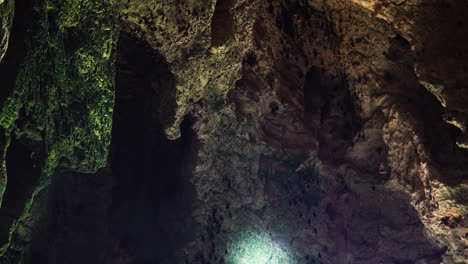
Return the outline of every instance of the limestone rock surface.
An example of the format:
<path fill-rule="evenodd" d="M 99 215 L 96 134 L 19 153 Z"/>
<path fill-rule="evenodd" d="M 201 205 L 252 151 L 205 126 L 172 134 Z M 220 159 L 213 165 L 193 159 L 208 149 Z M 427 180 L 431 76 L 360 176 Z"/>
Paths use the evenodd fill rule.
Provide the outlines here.
<path fill-rule="evenodd" d="M 384 264 L 468 264 L 468 52 L 468 3 L 455 0 L 292 0 L 288 1 L 204 0 L 107 0 L 98 2 L 87 0 L 6 0 L 0 3 L 0 83 L 1 87 L 0 138 L 2 169 L 0 180 L 0 263 L 124 263 L 242 263 L 252 258 L 265 263 Z"/>

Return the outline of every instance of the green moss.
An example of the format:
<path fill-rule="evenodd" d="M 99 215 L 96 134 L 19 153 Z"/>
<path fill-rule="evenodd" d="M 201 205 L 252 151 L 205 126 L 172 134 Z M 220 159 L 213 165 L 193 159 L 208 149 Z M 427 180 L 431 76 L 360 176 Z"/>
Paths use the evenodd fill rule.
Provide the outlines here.
<path fill-rule="evenodd" d="M 10 33 L 12 26 L 14 14 L 15 6 L 14 0 L 5 0 L 7 1 L 0 0 L 0 62 L 1 62 L 7 50 Z M 6 188 L 6 181 L 7 183 L 6 174 L 6 167 L 4 162 L 6 155 L 6 149 L 9 143 L 6 137 L 0 140 L 0 207 L 2 203 L 2 198 Z M 0 136 L 2 133 L 0 130 Z"/>
<path fill-rule="evenodd" d="M 59 164 L 81 172 L 93 172 L 105 166 L 111 137 L 112 117 L 114 102 L 114 73 L 115 48 L 119 30 L 117 20 L 119 9 L 118 2 L 113 0 L 101 1 L 75 0 L 62 1 L 54 0 L 37 0 L 34 5 L 38 18 L 30 28 L 33 33 L 27 45 L 27 56 L 19 71 L 14 89 L 5 103 L 0 115 L 0 125 L 4 131 L 5 139 L 1 146 L 6 150 L 17 119 L 30 120 L 42 131 L 46 155 L 46 159 L 39 184 L 35 189 L 30 200 L 25 204 L 23 213 L 10 228 L 10 239 L 20 220 L 27 216 L 35 196 L 48 184 L 55 169 Z M 1 246 L 0 255 L 9 246 L 7 244 Z M 3 151 L 3 163 L 5 155 Z"/>
<path fill-rule="evenodd" d="M 134 26 L 135 31 L 141 32 L 152 47 L 158 50 L 166 59 L 170 63 L 178 63 L 190 56 L 194 55 L 194 47 L 200 47 L 199 51 L 204 50 L 209 46 L 210 38 L 210 23 L 216 2 L 215 0 L 197 1 L 181 1 L 180 5 L 175 5 L 173 0 L 163 0 L 159 1 L 129 1 L 127 6 L 123 11 L 123 15 L 128 25 Z"/>
<path fill-rule="evenodd" d="M 1 62 L 6 51 L 8 46 L 8 42 L 11 28 L 12 26 L 14 14 L 15 4 L 14 0 L 0 0 L 0 62 Z"/>
<path fill-rule="evenodd" d="M 10 143 L 10 142 L 9 138 L 4 138 L 0 143 L 0 156 L 0 162 L 1 160 L 0 169 L 0 209 L 1 207 L 4 193 L 6 189 L 7 181 L 7 179 L 6 172 L 7 174 L 5 161 L 6 159 L 6 151 Z M 2 132 L 0 132 L 0 135 L 2 135 Z"/>
<path fill-rule="evenodd" d="M 177 77 L 177 88 L 175 116 L 169 124 L 164 124 L 166 135 L 171 139 L 177 139 L 180 135 L 179 126 L 186 115 L 193 110 L 193 106 L 203 98 L 210 97 L 224 99 L 228 91 L 234 86 L 234 82 L 240 78 L 241 59 L 239 52 L 239 48 L 234 40 L 229 41 L 223 46 L 211 49 L 211 22 L 216 4 L 216 0 L 200 1 L 183 1 L 178 5 L 174 5 L 172 0 L 164 0 L 160 1 L 130 1 L 123 11 L 123 17 L 129 30 L 146 41 L 166 59 L 171 66 L 171 72 Z"/>

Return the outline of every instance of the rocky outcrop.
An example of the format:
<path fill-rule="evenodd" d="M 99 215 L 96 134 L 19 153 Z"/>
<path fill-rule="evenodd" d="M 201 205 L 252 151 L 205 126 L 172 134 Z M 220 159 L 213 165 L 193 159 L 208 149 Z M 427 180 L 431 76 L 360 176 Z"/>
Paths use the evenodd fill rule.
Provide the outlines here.
<path fill-rule="evenodd" d="M 0 24 L 0 61 L 2 61 L 5 54 L 7 50 L 11 27 L 12 25 L 14 13 L 14 1 L 10 0 L 7 1 L 3 0 L 1 1 L 0 2 L 0 13 L 2 18 Z"/>
<path fill-rule="evenodd" d="M 414 70 L 420 83 L 426 87 L 438 100 L 445 109 L 444 120 L 454 125 L 460 129 L 462 133 L 457 140 L 457 145 L 466 149 L 466 124 L 467 116 L 466 106 L 467 102 L 466 93 L 466 54 L 464 47 L 467 40 L 465 33 L 467 29 L 466 23 L 463 22 L 463 17 L 468 13 L 468 6 L 464 3 L 457 1 L 397 1 L 388 3 L 384 1 L 353 1 L 372 13 L 374 17 L 384 20 L 402 35 L 410 44 L 415 57 Z"/>
<path fill-rule="evenodd" d="M 220 0 L 216 1 L 64 1 L 36 1 L 32 13 L 40 19 L 27 22 L 25 54 L 14 57 L 21 64 L 3 104 L 1 120 L 7 184 L 0 213 L 1 263 L 249 263 L 251 258 L 268 263 L 466 263 L 467 255 L 467 195 L 466 104 L 465 16 L 468 8 L 459 1 L 381 1 L 377 0 L 277 1 Z M 28 1 L 17 1 L 28 7 Z"/>
<path fill-rule="evenodd" d="M 5 54 L 8 48 L 8 44 L 13 20 L 14 10 L 14 1 L 0 1 L 0 13 L 1 17 L 0 26 L 0 62 L 2 62 Z M 4 165 L 1 166 L 2 174 L 0 178 L 0 196 L 2 197 L 5 190 L 6 180 L 6 169 Z M 0 197 L 0 204 L 2 199 Z"/>
<path fill-rule="evenodd" d="M 1 178 L 6 178 L 6 188 L 0 210 L 1 227 L 0 240 L 2 255 L 11 244 L 15 231 L 28 216 L 31 205 L 38 193 L 49 184 L 51 176 L 58 165 L 80 171 L 89 172 L 105 166 L 110 138 L 113 101 L 115 43 L 117 39 L 117 29 L 115 19 L 116 7 L 111 3 L 86 3 L 43 1 L 16 1 L 17 9 L 11 41 L 16 38 L 18 47 L 25 47 L 12 53 L 13 58 L 18 53 L 25 53 L 19 64 L 15 60 L 8 65 L 13 69 L 1 73 L 6 75 L 5 89 L 9 96 L 2 101 L 2 111 L 0 115 L 0 124 L 2 128 L 2 164 L 7 164 Z M 80 40 L 83 35 L 86 39 Z"/>

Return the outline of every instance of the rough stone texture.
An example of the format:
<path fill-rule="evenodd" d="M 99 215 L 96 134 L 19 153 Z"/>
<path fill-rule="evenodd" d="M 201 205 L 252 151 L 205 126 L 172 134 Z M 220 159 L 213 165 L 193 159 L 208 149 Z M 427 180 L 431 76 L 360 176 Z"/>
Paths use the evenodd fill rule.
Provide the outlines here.
<path fill-rule="evenodd" d="M 8 263 L 238 263 L 251 247 L 279 249 L 266 256 L 265 263 L 448 263 L 467 263 L 468 201 L 468 154 L 466 149 L 467 91 L 466 25 L 467 5 L 462 1 L 302 0 L 280 1 L 219 0 L 215 1 L 136 1 L 92 3 L 84 0 L 67 2 L 39 1 L 41 21 L 29 31 L 35 32 L 10 97 L 3 103 L 2 126 L 5 131 L 6 167 L 19 187 L 22 175 L 37 171 L 21 195 L 4 194 L 20 201 L 17 205 L 10 204 L 16 218 L 0 260 Z M 116 61 L 116 99 L 110 156 L 106 164 L 114 99 L 114 57 Z M 34 197 L 47 183 L 40 185 L 33 181 L 50 177 L 56 166 L 60 166 L 47 190 Z M 114 49 L 118 30 L 113 21 L 120 17 L 119 49 Z M 43 72 L 47 77 L 37 80 L 33 72 Z M 16 165 L 27 156 L 33 157 L 22 166 Z M 51 103 L 46 109 L 38 99 Z M 2 223 L 1 232 L 12 225 Z M 42 172 L 34 168 L 44 162 Z M 83 112 L 83 105 L 94 111 Z M 54 15 L 46 21 L 43 16 Z"/>
<path fill-rule="evenodd" d="M 232 25 L 224 25 L 224 17 L 219 18 L 220 26 L 209 22 L 216 19 L 214 15 L 217 1 L 177 1 L 167 0 L 160 2 L 136 1 L 129 1 L 122 13 L 123 30 L 127 31 L 148 42 L 151 47 L 161 53 L 171 65 L 171 70 L 177 78 L 177 92 L 175 105 L 167 106 L 175 108 L 174 113 L 165 123 L 168 138 L 174 139 L 179 137 L 179 126 L 184 116 L 192 110 L 192 105 L 204 98 L 214 98 L 212 104 L 222 103 L 223 99 L 237 77 L 240 66 L 237 44 L 231 35 L 224 36 Z M 220 28 L 218 35 L 210 33 L 214 24 Z"/>
<path fill-rule="evenodd" d="M 13 20 L 14 12 L 14 1 L 12 0 L 6 0 L 8 1 L 1 0 L 0 3 L 0 15 L 1 19 L 0 24 L 0 62 L 2 61 L 5 54 L 8 48 L 8 44 L 10 35 L 11 28 Z"/>
<path fill-rule="evenodd" d="M 25 55 L 20 64 L 13 62 L 5 65 L 14 68 L 16 80 L 5 82 L 8 97 L 2 101 L 2 111 L 0 115 L 0 124 L 2 128 L 2 164 L 6 164 L 6 171 L 3 171 L 2 178 L 6 178 L 6 188 L 0 210 L 1 228 L 0 234 L 1 254 L 9 247 L 15 231 L 29 214 L 29 210 L 36 195 L 50 182 L 50 178 L 57 166 L 65 167 L 84 172 L 92 172 L 106 164 L 112 122 L 114 69 L 113 63 L 115 44 L 117 36 L 116 20 L 117 8 L 113 2 L 93 3 L 86 1 L 18 1 L 16 28 L 12 33 L 19 46 L 25 46 Z M 29 36 L 22 39 L 17 37 L 23 36 L 31 32 Z M 3 74 L 12 74 L 8 71 Z"/>
<path fill-rule="evenodd" d="M 465 50 L 465 44 L 468 40 L 466 34 L 468 27 L 463 20 L 468 12 L 468 5 L 462 1 L 404 1 L 398 2 L 376 1 L 353 1 L 371 12 L 374 17 L 385 20 L 389 24 L 408 41 L 415 56 L 414 69 L 420 83 L 424 85 L 429 91 L 435 95 L 445 109 L 444 120 L 458 127 L 462 133 L 457 140 L 458 147 L 468 148 L 467 122 L 468 118 L 467 104 L 468 100 L 466 89 L 468 84 L 467 77 L 467 54 Z"/>
<path fill-rule="evenodd" d="M 10 37 L 10 33 L 13 21 L 14 11 L 14 1 L 10 0 L 6 2 L 2 0 L 0 3 L 0 18 L 1 16 L 0 25 L 0 63 L 2 62 L 5 54 L 8 48 L 9 39 Z M 2 164 L 0 169 L 2 172 L 0 178 L 0 206 L 2 200 L 3 194 L 5 190 L 6 180 L 6 168 L 4 164 Z M 3 154 L 3 159 L 5 158 Z"/>

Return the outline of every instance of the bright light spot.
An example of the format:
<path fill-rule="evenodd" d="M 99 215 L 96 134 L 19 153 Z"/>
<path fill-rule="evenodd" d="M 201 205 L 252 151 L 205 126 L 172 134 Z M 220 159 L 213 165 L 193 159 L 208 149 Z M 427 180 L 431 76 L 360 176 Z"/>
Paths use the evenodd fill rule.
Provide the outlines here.
<path fill-rule="evenodd" d="M 231 247 L 231 254 L 232 264 L 289 264 L 293 263 L 292 258 L 287 249 L 283 248 L 272 240 L 271 239 L 268 234 L 262 233 L 247 232 Z"/>

